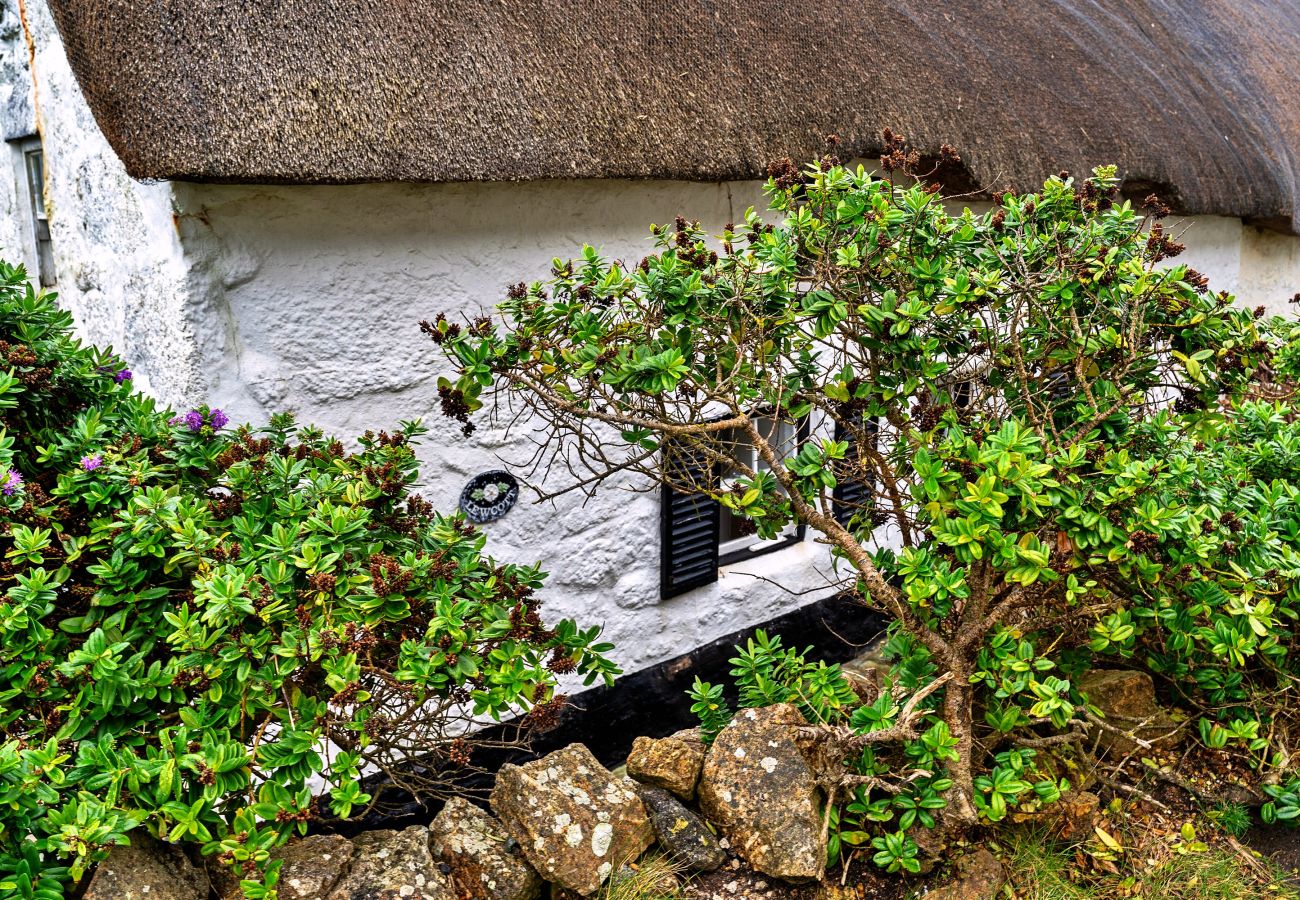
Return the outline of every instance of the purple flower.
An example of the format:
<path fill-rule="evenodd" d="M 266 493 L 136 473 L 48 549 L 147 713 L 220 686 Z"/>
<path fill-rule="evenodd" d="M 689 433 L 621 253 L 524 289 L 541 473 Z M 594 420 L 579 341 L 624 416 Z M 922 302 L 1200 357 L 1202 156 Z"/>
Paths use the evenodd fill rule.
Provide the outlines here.
<path fill-rule="evenodd" d="M 92 455 L 83 456 L 81 459 L 81 466 L 85 471 L 90 472 L 100 467 L 103 462 L 102 454 L 96 453 Z"/>
<path fill-rule="evenodd" d="M 193 409 L 188 412 L 171 420 L 172 425 L 183 425 L 193 432 L 200 432 L 206 424 L 214 431 L 220 429 L 230 421 L 228 417 L 221 409 L 212 409 L 206 413 L 197 409 Z"/>
<path fill-rule="evenodd" d="M 203 416 L 198 410 L 190 410 L 190 411 L 171 420 L 171 424 L 178 425 L 184 425 L 194 432 L 200 431 L 204 423 Z"/>
<path fill-rule="evenodd" d="M 114 377 L 116 383 L 120 384 L 127 380 L 131 380 L 133 376 L 131 370 L 127 369 L 122 369 L 115 374 Z"/>
<path fill-rule="evenodd" d="M 10 496 L 17 492 L 21 487 L 23 483 L 23 476 L 15 469 L 9 468 L 3 480 L 0 480 L 0 492 L 5 496 Z"/>

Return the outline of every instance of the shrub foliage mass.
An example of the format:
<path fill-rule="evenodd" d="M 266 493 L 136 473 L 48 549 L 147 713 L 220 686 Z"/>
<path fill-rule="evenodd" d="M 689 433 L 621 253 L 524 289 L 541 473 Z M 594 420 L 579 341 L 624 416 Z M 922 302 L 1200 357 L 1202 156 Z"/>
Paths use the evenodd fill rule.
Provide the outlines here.
<path fill-rule="evenodd" d="M 827 157 L 804 168 L 778 163 L 768 184 L 775 222 L 753 212 L 712 238 L 686 219 L 653 230 L 657 250 L 633 265 L 605 259 L 590 246 L 575 260 L 556 259 L 549 280 L 512 287 L 497 322 L 454 323 L 443 317 L 424 326 L 456 371 L 443 386 L 450 413 L 466 418 L 491 396 L 519 415 L 540 416 L 555 454 L 582 490 L 627 469 L 717 500 L 767 538 L 800 521 L 830 547 L 863 600 L 890 615 L 889 668 L 878 697 L 845 704 L 843 684 L 766 643 L 749 646 L 736 660 L 743 702 L 794 697 L 849 765 L 831 796 L 848 800 L 835 815 L 846 842 L 873 844 L 877 862 L 892 870 L 916 868 L 915 828 L 999 821 L 1016 805 L 1050 803 L 1069 785 L 1068 766 L 1046 763 L 1044 751 L 1066 758 L 1103 724 L 1077 686 L 1089 666 L 1147 666 L 1196 716 L 1196 730 L 1210 746 L 1241 752 L 1259 766 L 1284 766 L 1297 677 L 1293 624 L 1300 607 L 1295 417 L 1276 388 L 1289 369 L 1285 323 L 1239 307 L 1174 258 L 1181 252 L 1154 197 L 1142 211 L 1121 198 L 1114 168 L 1099 168 L 1089 178 L 1053 177 L 1034 195 L 999 194 L 988 213 L 953 212 L 935 188 L 905 173 L 917 158 L 888 134 L 883 178 Z M 693 697 L 711 733 L 727 712 L 719 687 L 698 683 Z M 796 449 L 780 445 L 779 421 L 806 423 L 808 438 Z"/>
<path fill-rule="evenodd" d="M 0 264 L 0 516 L 0 895 L 60 898 L 63 885 L 139 827 L 168 840 L 194 843 L 241 873 L 250 898 L 273 889 L 276 863 L 266 868 L 267 851 L 313 822 L 359 815 L 384 804 L 386 798 L 362 787 L 362 773 L 384 772 L 391 787 L 437 794 L 447 771 L 473 764 L 474 736 L 463 733 L 470 719 L 554 704 L 558 673 L 613 680 L 597 631 L 566 620 L 549 627 L 540 618 L 539 568 L 497 562 L 484 554 L 485 537 L 461 518 L 441 515 L 410 489 L 418 473 L 412 443 L 423 429 L 407 422 L 395 433 L 365 434 L 354 449 L 281 415 L 260 431 L 227 429 L 223 412 L 203 407 L 176 417 L 133 389 L 129 374 L 109 352 L 82 346 L 71 337 L 71 318 L 26 283 L 23 271 Z"/>

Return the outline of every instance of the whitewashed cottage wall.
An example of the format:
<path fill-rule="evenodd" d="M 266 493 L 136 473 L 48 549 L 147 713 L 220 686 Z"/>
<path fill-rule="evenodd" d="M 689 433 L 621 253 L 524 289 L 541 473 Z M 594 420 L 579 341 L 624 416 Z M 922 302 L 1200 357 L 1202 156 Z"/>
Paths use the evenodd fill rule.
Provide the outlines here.
<path fill-rule="evenodd" d="M 0 153 L 0 250 L 12 258 L 19 253 L 30 256 L 31 250 L 27 245 L 25 207 L 21 206 L 21 186 L 15 141 L 36 132 L 36 120 L 33 101 L 33 86 L 28 66 L 28 50 L 16 2 L 0 0 L 0 136 L 7 144 Z"/>
<path fill-rule="evenodd" d="M 439 414 L 435 377 L 447 369 L 416 323 L 439 312 L 479 314 L 501 297 L 508 282 L 544 277 L 552 259 L 593 238 L 607 255 L 636 261 L 649 250 L 648 225 L 685 210 L 716 228 L 757 201 L 757 187 L 657 182 L 626 184 L 584 182 L 470 185 L 317 187 L 176 186 L 183 244 L 212 319 L 195 325 L 221 330 L 222 352 L 204 358 L 211 400 L 241 418 L 257 420 L 280 408 L 350 435 L 420 415 L 434 428 L 423 449 L 429 497 L 444 509 L 454 508 L 462 486 L 473 475 L 529 456 L 529 438 L 484 427 L 469 440 Z M 506 518 L 487 526 L 496 553 L 519 560 L 540 559 L 550 573 L 548 609 L 605 625 L 623 663 L 634 668 L 682 654 L 696 645 L 777 615 L 815 595 L 796 596 L 751 576 L 732 574 L 711 587 L 659 602 L 659 496 L 608 488 L 584 505 L 581 494 L 538 506 L 524 498 Z M 810 564 L 824 555 L 809 543 L 734 567 L 803 591 L 825 583 Z"/>
<path fill-rule="evenodd" d="M 681 213 L 716 228 L 762 202 L 757 183 L 585 181 L 446 185 L 385 184 L 342 187 L 141 184 L 129 178 L 97 129 L 70 71 L 43 0 L 0 0 L 0 111 L 8 140 L 39 129 L 45 150 L 48 202 L 60 294 L 87 339 L 116 346 L 142 386 L 173 405 L 213 402 L 238 419 L 257 421 L 282 408 L 344 435 L 391 426 L 399 419 L 421 416 L 435 427 L 423 449 L 429 497 L 448 510 L 471 475 L 528 456 L 528 437 L 485 428 L 469 440 L 440 419 L 434 382 L 441 363 L 416 323 L 441 311 L 476 313 L 499 299 L 506 284 L 545 276 L 551 258 L 593 241 L 606 255 L 635 261 L 648 251 L 647 226 Z M 824 595 L 831 564 L 812 541 L 727 568 L 718 583 L 662 602 L 659 597 L 658 495 L 610 488 L 585 505 L 579 495 L 541 506 L 522 501 L 506 518 L 488 527 L 495 553 L 516 560 L 539 559 L 550 573 L 549 611 L 604 624 L 626 669 L 650 665 Z M 1186 222 L 1187 259 L 1244 302 L 1281 312 L 1300 285 L 1300 240 L 1223 218 L 1201 217 Z M 20 201 L 16 171 L 0 170 L 0 256 L 25 258 L 30 215 Z"/>
<path fill-rule="evenodd" d="M 115 346 L 140 371 L 140 385 L 170 399 L 201 389 L 203 382 L 194 362 L 202 339 L 190 326 L 202 313 L 187 308 L 186 266 L 171 215 L 171 187 L 166 184 L 142 184 L 130 178 L 98 129 L 70 68 L 44 0 L 0 0 L 0 76 L 6 80 L 0 91 L 7 92 L 5 141 L 38 131 L 42 139 L 47 177 L 46 199 L 57 269 L 57 288 L 88 338 Z M 12 258 L 31 250 L 22 236 L 30 226 L 30 211 L 18 187 L 22 176 L 12 152 L 6 152 L 0 187 L 0 251 Z M 30 271 L 36 271 L 34 259 L 24 258 Z M 28 60 L 35 66 L 35 78 L 28 69 Z"/>

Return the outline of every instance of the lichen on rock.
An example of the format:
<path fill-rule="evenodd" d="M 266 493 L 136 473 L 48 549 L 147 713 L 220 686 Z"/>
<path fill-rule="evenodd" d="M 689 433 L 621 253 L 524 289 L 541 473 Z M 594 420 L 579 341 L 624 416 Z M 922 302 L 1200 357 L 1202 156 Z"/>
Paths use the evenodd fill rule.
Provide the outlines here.
<path fill-rule="evenodd" d="M 178 847 L 158 841 L 139 828 L 130 835 L 130 845 L 113 846 L 107 858 L 100 862 L 84 896 L 85 900 L 207 900 L 210 888 L 207 875 L 195 867 Z"/>
<path fill-rule="evenodd" d="M 463 798 L 450 798 L 430 826 L 431 847 L 434 858 L 446 865 L 462 900 L 535 900 L 542 894 L 543 881 L 523 857 L 517 842 L 508 836 L 499 821 Z"/>
<path fill-rule="evenodd" d="M 499 773 L 491 798 L 492 808 L 510 835 L 517 839 L 528 862 L 548 881 L 586 896 L 594 894 L 620 864 L 636 859 L 653 841 L 647 810 L 628 779 L 615 779 L 582 744 L 573 744 L 542 758 L 520 766 L 506 765 Z"/>
<path fill-rule="evenodd" d="M 760 709 L 748 709 L 739 714 L 719 734 L 706 756 L 698 789 L 700 807 L 705 816 L 720 827 L 738 852 L 759 872 L 796 883 L 822 879 L 827 849 L 822 799 L 815 775 L 797 746 L 797 730 L 807 722 L 793 705 L 782 704 Z"/>
<path fill-rule="evenodd" d="M 627 774 L 638 782 L 665 789 L 688 801 L 694 798 L 705 755 L 705 747 L 697 729 L 688 729 L 663 738 L 636 737 L 627 760 Z"/>
<path fill-rule="evenodd" d="M 350 870 L 328 895 L 326 900 L 458 900 L 450 879 L 433 859 L 429 845 L 429 830 L 422 826 L 412 826 L 400 831 L 374 831 L 362 833 L 354 839 L 355 852 Z"/>
<path fill-rule="evenodd" d="M 659 845 L 670 858 L 687 869 L 702 872 L 714 871 L 726 862 L 726 854 L 713 834 L 701 818 L 686 807 L 673 795 L 662 788 L 642 785 L 639 792 L 649 812 Z"/>

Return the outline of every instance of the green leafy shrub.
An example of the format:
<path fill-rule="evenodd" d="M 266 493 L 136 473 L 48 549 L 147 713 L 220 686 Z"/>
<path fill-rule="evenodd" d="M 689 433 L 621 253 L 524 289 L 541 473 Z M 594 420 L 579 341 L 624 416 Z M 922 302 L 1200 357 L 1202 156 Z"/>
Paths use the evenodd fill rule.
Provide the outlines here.
<path fill-rule="evenodd" d="M 852 710 L 859 705 L 859 700 L 839 666 L 807 661 L 811 647 L 802 652 L 783 647 L 781 636 L 769 636 L 765 630 L 759 628 L 743 647 L 736 647 L 737 655 L 730 659 L 730 674 L 737 690 L 740 709 L 758 708 L 787 702 L 796 706 L 810 722 L 833 723 L 844 721 Z M 723 686 L 701 681 L 698 676 L 688 694 L 693 703 L 691 710 L 700 719 L 702 736 L 706 743 L 711 743 L 719 731 L 729 723 L 733 715 L 725 700 Z"/>
<path fill-rule="evenodd" d="M 700 722 L 701 737 L 706 744 L 711 744 L 718 734 L 731 721 L 732 713 L 723 696 L 724 686 L 702 681 L 697 675 L 688 694 L 692 702 L 691 711 L 696 715 Z"/>
<path fill-rule="evenodd" d="M 1196 732 L 1207 747 L 1239 751 L 1258 763 L 1283 762 L 1289 751 L 1283 737 L 1289 729 L 1270 727 L 1293 718 L 1297 671 L 1295 624 L 1300 615 L 1300 432 L 1293 405 L 1274 402 L 1244 402 L 1217 417 L 1212 426 L 1196 431 L 1196 441 L 1163 442 L 1165 478 L 1147 494 L 1166 522 L 1187 516 L 1189 524 L 1157 533 L 1143 556 L 1164 576 L 1159 590 L 1130 593 L 1128 605 L 1099 617 L 1092 629 L 1090 648 L 1098 653 L 1140 660 L 1165 679 L 1185 706 L 1202 713 Z"/>
<path fill-rule="evenodd" d="M 571 673 L 612 681 L 615 671 L 595 630 L 542 622 L 537 592 L 544 576 L 536 567 L 499 563 L 484 554 L 485 537 L 461 519 L 438 514 L 411 489 L 419 424 L 361 438 L 357 450 L 279 415 L 264 430 L 228 429 L 224 413 L 204 407 L 176 416 L 135 391 L 112 355 L 74 341 L 69 316 L 25 284 L 23 271 L 0 264 L 0 469 L 4 478 L 0 578 L 0 894 L 55 898 L 111 845 L 141 826 L 169 841 L 193 842 L 241 871 L 250 897 L 262 896 L 276 877 L 258 883 L 268 850 L 316 820 L 354 816 L 385 804 L 360 786 L 362 772 L 386 772 L 393 787 L 428 795 L 448 788 L 447 775 L 472 763 L 471 719 L 554 705 L 557 675 Z"/>
<path fill-rule="evenodd" d="M 625 471 L 713 497 L 769 538 L 797 520 L 830 546 L 864 601 L 891 616 L 890 667 L 880 697 L 824 732 L 855 770 L 839 827 L 874 846 L 883 865 L 905 869 L 909 855 L 897 819 L 922 795 L 954 830 L 999 819 L 1018 803 L 1049 802 L 1065 785 L 1031 748 L 1078 749 L 1094 725 L 1076 677 L 1100 657 L 1197 685 L 1185 698 L 1261 762 L 1272 731 L 1258 724 L 1295 703 L 1291 593 L 1294 488 L 1284 481 L 1293 446 L 1279 433 L 1254 449 L 1230 452 L 1262 412 L 1242 406 L 1274 366 L 1276 326 L 1209 289 L 1203 275 L 1171 261 L 1181 250 L 1161 220 L 1169 211 L 1151 197 L 1142 214 L 1121 198 L 1113 166 L 1084 180 L 1054 176 L 1034 195 L 999 194 L 988 213 L 950 212 L 934 188 L 904 175 L 917 156 L 887 133 L 884 179 L 827 157 L 802 169 L 785 160 L 775 165 L 767 189 L 779 221 L 769 223 L 752 210 L 713 239 L 688 220 L 653 229 L 656 251 L 633 266 L 605 259 L 590 246 L 574 261 L 556 260 L 548 281 L 514 286 L 500 306 L 503 322 L 425 323 L 456 372 L 444 385 L 448 412 L 465 421 L 490 395 L 542 420 L 560 459 L 574 460 L 575 488 Z M 809 436 L 795 452 L 784 448 L 773 420 L 803 423 Z M 850 504 L 834 490 L 842 484 L 867 499 Z"/>
<path fill-rule="evenodd" d="M 1294 776 L 1279 784 L 1265 785 L 1263 789 L 1268 799 L 1262 806 L 1260 812 L 1262 820 L 1267 824 L 1280 823 L 1295 828 L 1300 827 L 1300 777 Z"/>
<path fill-rule="evenodd" d="M 780 636 L 771 637 L 760 628 L 744 647 L 737 647 L 737 656 L 732 658 L 730 674 L 739 691 L 739 705 L 743 708 L 758 708 L 780 703 L 796 705 L 810 722 L 827 723 L 842 721 L 860 702 L 838 665 L 807 661 L 811 647 L 800 653 L 792 648 L 783 648 Z"/>

